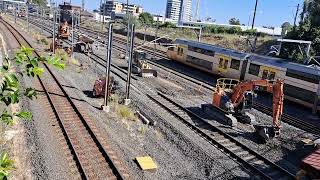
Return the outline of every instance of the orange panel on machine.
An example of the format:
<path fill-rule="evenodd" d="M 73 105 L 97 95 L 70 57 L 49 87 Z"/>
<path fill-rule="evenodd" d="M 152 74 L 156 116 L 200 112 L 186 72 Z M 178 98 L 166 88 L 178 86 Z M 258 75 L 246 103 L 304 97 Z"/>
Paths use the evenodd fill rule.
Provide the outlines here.
<path fill-rule="evenodd" d="M 305 158 L 303 159 L 301 167 L 304 170 L 308 172 L 308 174 L 312 174 L 312 178 L 320 178 L 320 148 Z"/>

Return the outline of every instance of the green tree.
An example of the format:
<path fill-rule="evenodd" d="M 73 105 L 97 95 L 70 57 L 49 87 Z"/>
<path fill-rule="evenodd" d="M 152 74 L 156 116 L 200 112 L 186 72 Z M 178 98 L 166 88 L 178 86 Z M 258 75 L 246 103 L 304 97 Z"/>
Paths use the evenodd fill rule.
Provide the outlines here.
<path fill-rule="evenodd" d="M 144 34 L 144 43 L 146 40 L 146 33 L 148 28 L 153 25 L 154 22 L 153 17 L 150 13 L 146 12 L 142 13 L 139 16 L 138 20 L 140 23 L 144 28 L 145 33 Z"/>
<path fill-rule="evenodd" d="M 176 28 L 176 25 L 170 22 L 166 22 L 162 24 L 158 27 L 163 28 Z"/>
<path fill-rule="evenodd" d="M 32 4 L 33 3 L 40 6 L 46 6 L 47 4 L 47 0 L 32 0 Z"/>
<path fill-rule="evenodd" d="M 229 21 L 229 24 L 232 25 L 241 25 L 240 20 L 235 18 L 231 18 Z"/>
<path fill-rule="evenodd" d="M 281 27 L 282 29 L 282 33 L 280 33 L 284 36 L 290 31 L 292 30 L 293 26 L 288 22 L 284 22 Z"/>
<path fill-rule="evenodd" d="M 312 41 L 312 46 L 311 55 L 316 55 L 316 56 L 320 55 L 320 0 L 305 0 L 303 8 L 303 10 L 300 16 L 301 18 L 299 25 L 296 29 L 291 31 L 287 34 L 286 38 L 291 39 L 303 40 L 308 41 Z M 282 47 L 284 48 L 281 51 L 280 57 L 291 59 L 292 61 L 301 62 L 306 62 L 307 57 L 306 56 L 302 56 L 301 51 L 298 49 L 305 47 L 302 47 L 296 44 L 284 43 Z"/>
<path fill-rule="evenodd" d="M 126 28 L 129 22 L 129 24 L 135 24 L 136 29 L 137 28 L 140 27 L 140 23 L 136 17 L 131 15 L 132 14 L 127 14 L 129 15 L 125 15 L 123 18 L 122 22 Z"/>

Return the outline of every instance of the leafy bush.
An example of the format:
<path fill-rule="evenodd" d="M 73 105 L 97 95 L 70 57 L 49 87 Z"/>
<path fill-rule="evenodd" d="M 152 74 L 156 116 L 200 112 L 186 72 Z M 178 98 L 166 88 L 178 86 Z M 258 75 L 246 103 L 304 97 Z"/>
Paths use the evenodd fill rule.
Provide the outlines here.
<path fill-rule="evenodd" d="M 24 97 L 31 99 L 36 98 L 37 94 L 34 88 L 28 87 L 24 90 L 22 90 L 20 81 L 18 77 L 20 75 L 25 75 L 31 78 L 35 78 L 42 75 L 45 70 L 38 65 L 42 62 L 47 63 L 56 67 L 60 69 L 64 69 L 64 65 L 61 61 L 61 57 L 57 56 L 47 58 L 43 57 L 33 57 L 33 49 L 24 47 L 22 46 L 20 50 L 16 54 L 14 59 L 4 58 L 2 66 L 0 69 L 0 102 L 8 106 L 19 103 L 20 99 Z M 31 112 L 25 111 L 17 112 L 13 112 L 9 113 L 6 109 L 0 115 L 0 122 L 9 125 L 14 125 L 14 116 L 20 119 L 31 120 L 32 116 Z M 13 167 L 13 161 L 9 159 L 8 154 L 3 153 L 0 158 L 0 180 L 7 179 L 10 171 Z M 17 72 L 18 68 L 21 72 Z"/>
<path fill-rule="evenodd" d="M 158 27 L 163 28 L 176 28 L 176 25 L 175 24 L 168 22 L 166 22 L 162 24 Z"/>
<path fill-rule="evenodd" d="M 7 180 L 10 171 L 13 170 L 14 166 L 13 165 L 14 161 L 10 159 L 7 153 L 2 153 L 0 157 L 0 180 Z"/>

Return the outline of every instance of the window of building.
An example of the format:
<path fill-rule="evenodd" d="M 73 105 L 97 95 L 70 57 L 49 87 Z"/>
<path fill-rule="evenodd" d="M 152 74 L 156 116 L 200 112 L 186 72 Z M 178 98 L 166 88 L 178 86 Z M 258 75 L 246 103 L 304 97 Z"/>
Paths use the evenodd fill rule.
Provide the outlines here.
<path fill-rule="evenodd" d="M 251 63 L 249 67 L 249 74 L 251 74 L 257 76 L 259 75 L 260 69 L 260 65 L 253 64 Z"/>
<path fill-rule="evenodd" d="M 231 62 L 230 68 L 237 70 L 239 70 L 240 66 L 240 61 L 235 59 L 232 59 Z"/>

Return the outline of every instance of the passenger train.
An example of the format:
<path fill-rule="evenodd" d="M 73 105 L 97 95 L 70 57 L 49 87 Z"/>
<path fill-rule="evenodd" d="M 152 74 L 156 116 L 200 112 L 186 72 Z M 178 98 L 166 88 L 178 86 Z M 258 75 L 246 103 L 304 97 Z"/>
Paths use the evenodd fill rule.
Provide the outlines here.
<path fill-rule="evenodd" d="M 170 59 L 177 61 L 206 72 L 225 77 L 243 80 L 266 79 L 272 80 L 279 79 L 284 79 L 284 84 L 285 98 L 289 100 L 303 105 L 312 108 L 319 110 L 318 96 L 320 93 L 320 86 L 319 82 L 320 78 L 320 68 L 315 66 L 310 66 L 289 62 L 288 60 L 272 57 L 246 53 L 241 52 L 212 45 L 188 40 L 178 39 L 175 42 L 176 46 L 168 48 L 167 55 Z"/>

